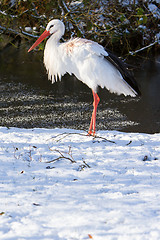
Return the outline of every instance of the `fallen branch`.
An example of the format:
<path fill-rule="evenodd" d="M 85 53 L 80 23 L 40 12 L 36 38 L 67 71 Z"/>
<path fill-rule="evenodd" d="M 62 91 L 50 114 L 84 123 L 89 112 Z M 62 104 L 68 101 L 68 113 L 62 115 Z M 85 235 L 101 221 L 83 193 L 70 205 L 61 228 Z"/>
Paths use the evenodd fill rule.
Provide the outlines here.
<path fill-rule="evenodd" d="M 52 160 L 45 162 L 48 163 L 52 163 L 58 161 L 62 159 L 65 159 L 71 161 L 71 163 L 76 163 L 76 162 L 73 157 L 72 155 L 71 146 L 69 146 L 69 148 L 68 152 L 61 151 L 57 149 L 54 149 L 54 150 L 50 148 L 49 147 L 50 151 L 54 151 L 60 154 L 60 156 Z M 83 162 L 80 166 L 79 164 L 78 171 L 82 171 L 83 170 L 86 168 L 91 168 L 86 162 L 84 159 Z M 48 166 L 47 169 L 51 169 L 55 167 L 52 167 Z"/>
<path fill-rule="evenodd" d="M 99 136 L 95 135 L 97 136 L 94 136 L 94 139 L 98 138 L 103 140 L 104 141 L 111 142 L 109 143 L 114 143 L 115 144 L 117 142 L 110 140 L 109 140 L 106 138 Z"/>
<path fill-rule="evenodd" d="M 50 150 L 50 151 L 54 151 L 59 153 L 60 155 L 60 156 L 52 160 L 45 162 L 47 163 L 51 163 L 57 161 L 59 161 L 61 159 L 65 159 L 69 160 L 73 163 L 77 163 L 76 162 L 73 158 L 71 148 L 69 145 L 69 151 L 68 152 L 64 152 L 57 149 L 52 150 L 53 149 L 49 148 Z M 68 156 L 63 155 L 65 154 Z"/>
<path fill-rule="evenodd" d="M 78 169 L 80 171 L 84 170 L 84 168 L 91 168 L 83 159 L 83 164 L 80 165 Z"/>
<path fill-rule="evenodd" d="M 92 137 L 93 138 L 93 144 L 95 141 L 94 140 L 97 139 L 103 139 L 101 140 L 108 142 L 116 144 L 115 143 L 117 142 L 110 140 L 107 139 L 107 138 L 96 135 L 96 136 L 89 135 L 88 133 L 84 134 L 86 133 L 69 133 L 63 132 L 65 133 L 61 133 L 57 135 L 56 136 L 51 138 L 51 139 L 55 139 L 60 136 L 64 136 L 60 138 L 55 141 L 58 142 L 70 135 L 78 135 L 88 137 Z M 49 138 L 48 140 L 50 140 Z"/>

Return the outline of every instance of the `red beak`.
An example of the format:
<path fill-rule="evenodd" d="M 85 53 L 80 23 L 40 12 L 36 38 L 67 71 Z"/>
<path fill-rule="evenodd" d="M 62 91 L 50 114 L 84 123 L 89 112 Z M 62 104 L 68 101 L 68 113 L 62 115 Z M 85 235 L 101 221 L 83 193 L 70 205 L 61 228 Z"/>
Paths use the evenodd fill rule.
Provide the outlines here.
<path fill-rule="evenodd" d="M 42 42 L 44 39 L 50 35 L 50 32 L 46 30 L 40 35 L 40 36 L 34 44 L 32 45 L 28 51 L 29 52 Z"/>

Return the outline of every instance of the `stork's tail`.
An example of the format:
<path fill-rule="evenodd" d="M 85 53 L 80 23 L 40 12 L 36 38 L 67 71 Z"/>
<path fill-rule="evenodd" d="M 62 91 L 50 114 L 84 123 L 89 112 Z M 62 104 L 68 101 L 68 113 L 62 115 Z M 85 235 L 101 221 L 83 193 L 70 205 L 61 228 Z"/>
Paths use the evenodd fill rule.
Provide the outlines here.
<path fill-rule="evenodd" d="M 107 51 L 109 55 L 104 57 L 106 58 L 105 59 L 109 61 L 121 74 L 123 78 L 123 79 L 126 83 L 127 86 L 128 84 L 129 92 L 131 93 L 127 94 L 127 93 L 124 95 L 129 95 L 134 97 L 137 96 L 141 96 L 141 91 L 140 93 L 139 87 L 132 73 L 130 72 L 122 61 L 112 53 L 107 50 Z"/>

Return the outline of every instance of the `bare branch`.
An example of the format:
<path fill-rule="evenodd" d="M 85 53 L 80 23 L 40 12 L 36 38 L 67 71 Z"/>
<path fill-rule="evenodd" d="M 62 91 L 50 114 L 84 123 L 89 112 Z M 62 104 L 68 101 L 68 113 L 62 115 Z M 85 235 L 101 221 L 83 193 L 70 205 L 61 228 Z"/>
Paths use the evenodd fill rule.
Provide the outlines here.
<path fill-rule="evenodd" d="M 57 1 L 59 2 L 59 6 L 62 12 L 63 17 L 65 12 L 69 15 L 70 15 L 72 21 L 77 29 L 81 34 L 84 38 L 85 36 L 85 34 L 84 33 L 79 26 L 79 25 L 75 19 L 73 15 L 67 6 L 65 2 L 66 1 L 61 0 Z M 61 2 L 62 4 L 60 4 Z M 62 6 L 63 5 L 63 8 Z"/>
<path fill-rule="evenodd" d="M 9 16 L 11 18 L 17 18 L 19 16 L 15 15 L 12 15 L 8 14 L 4 11 L 1 11 L 0 9 L 0 14 L 7 16 Z"/>
<path fill-rule="evenodd" d="M 78 169 L 80 171 L 84 170 L 84 168 L 91 168 L 83 159 L 83 164 L 80 165 Z"/>
<path fill-rule="evenodd" d="M 76 163 L 76 162 L 73 158 L 71 148 L 71 146 L 69 146 L 69 148 L 68 152 L 64 152 L 57 149 L 54 149 L 54 150 L 50 148 L 49 147 L 50 151 L 54 151 L 59 153 L 60 155 L 60 156 L 52 160 L 45 162 L 47 163 L 56 162 L 54 161 L 59 161 L 61 159 L 66 159 L 72 162 L 72 163 Z"/>
<path fill-rule="evenodd" d="M 18 36 L 22 37 L 22 36 L 26 38 L 29 37 L 33 38 L 37 38 L 39 36 L 31 34 L 26 32 L 22 30 L 19 32 L 11 28 L 7 28 L 2 26 L 0 26 L 0 30 L 4 33 L 9 34 L 13 34 L 15 37 L 15 35 Z"/>
<path fill-rule="evenodd" d="M 158 38 L 156 41 L 144 47 L 132 52 L 130 50 L 129 54 L 131 55 L 135 55 L 137 53 L 142 51 L 155 45 L 158 43 Z"/>
<path fill-rule="evenodd" d="M 98 139 L 102 139 L 102 140 L 107 142 L 114 143 L 115 145 L 115 141 L 109 140 L 106 138 L 96 135 L 97 136 L 88 135 L 88 133 L 80 133 L 72 132 L 74 133 L 69 133 L 63 132 L 65 133 L 61 133 L 57 135 L 56 136 L 51 138 L 51 139 L 55 139 L 56 143 L 57 142 L 58 142 L 67 137 L 70 135 L 77 135 L 84 136 L 88 138 L 89 137 L 93 138 L 93 140 Z M 58 138 L 59 136 L 61 138 L 58 139 L 55 138 Z M 63 136 L 61 137 L 60 136 Z"/>

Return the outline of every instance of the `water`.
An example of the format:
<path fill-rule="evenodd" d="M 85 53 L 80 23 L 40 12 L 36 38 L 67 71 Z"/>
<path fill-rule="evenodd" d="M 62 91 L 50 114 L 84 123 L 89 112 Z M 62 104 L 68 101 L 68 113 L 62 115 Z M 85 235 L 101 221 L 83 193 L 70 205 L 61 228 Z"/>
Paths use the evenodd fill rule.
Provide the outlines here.
<path fill-rule="evenodd" d="M 88 130 L 92 111 L 92 93 L 90 89 L 75 78 L 67 75 L 59 82 L 52 84 L 47 78 L 46 71 L 43 65 L 43 53 L 35 52 L 27 53 L 27 47 L 23 43 L 19 49 L 12 46 L 3 49 L 0 53 L 0 126 L 13 127 L 21 127 L 26 128 L 41 127 L 50 128 L 61 127 Z M 99 89 L 100 103 L 98 107 L 97 120 L 97 130 L 102 130 L 107 129 L 114 130 L 118 130 L 130 132 L 142 132 L 151 133 L 160 132 L 160 56 L 143 62 L 136 70 L 134 74 L 141 86 L 142 98 L 132 98 L 111 94 L 106 90 Z"/>

